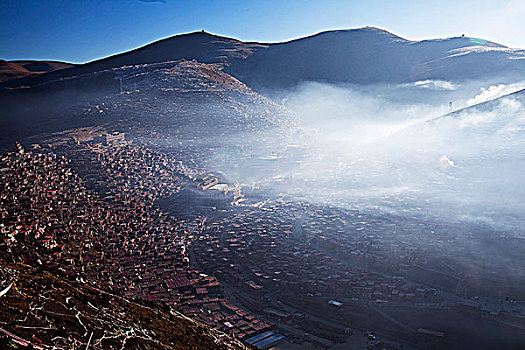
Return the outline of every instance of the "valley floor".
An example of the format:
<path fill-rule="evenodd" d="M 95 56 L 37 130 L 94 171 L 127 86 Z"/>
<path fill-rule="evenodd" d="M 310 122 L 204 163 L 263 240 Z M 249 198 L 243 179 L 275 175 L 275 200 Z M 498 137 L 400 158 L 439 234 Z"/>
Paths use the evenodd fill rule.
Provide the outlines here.
<path fill-rule="evenodd" d="M 194 159 L 122 140 L 110 146 L 97 143 L 64 141 L 2 155 L 0 170 L 2 222 L 2 288 L 16 281 L 18 289 L 8 290 L 4 340 L 17 343 L 12 333 L 29 343 L 63 346 L 67 340 L 83 344 L 91 331 L 93 348 L 104 348 L 107 340 L 135 348 L 179 346 L 169 335 L 170 328 L 146 327 L 154 316 L 141 316 L 128 325 L 135 310 L 156 310 L 159 320 L 184 322 L 186 316 L 199 323 L 186 323 L 188 338 L 204 332 L 216 347 L 241 348 L 249 343 L 278 349 L 311 348 L 357 349 L 383 346 L 389 349 L 455 349 L 482 348 L 519 349 L 525 342 L 524 302 L 519 300 L 521 275 L 508 280 L 494 278 L 493 262 L 482 264 L 476 254 L 461 260 L 462 252 L 488 243 L 500 250 L 520 242 L 474 225 L 454 224 L 371 213 L 299 201 L 285 195 L 272 195 L 252 189 L 227 185 L 226 193 L 213 188 L 219 180 L 193 166 Z M 484 232 L 468 246 L 458 240 L 464 231 Z M 105 317 L 122 320 L 117 328 L 107 328 Z M 39 327 L 38 334 L 29 334 L 26 327 Z M 113 312 L 98 316 L 103 308 L 114 308 Z M 43 321 L 51 315 L 58 317 L 50 324 Z M 49 291 L 37 289 L 43 285 L 53 286 Z M 30 277 L 44 281 L 38 284 L 29 282 Z M 268 334 L 261 341 L 253 337 Z M 78 313 L 81 304 L 87 313 Z M 55 305 L 45 300 L 57 300 Z"/>

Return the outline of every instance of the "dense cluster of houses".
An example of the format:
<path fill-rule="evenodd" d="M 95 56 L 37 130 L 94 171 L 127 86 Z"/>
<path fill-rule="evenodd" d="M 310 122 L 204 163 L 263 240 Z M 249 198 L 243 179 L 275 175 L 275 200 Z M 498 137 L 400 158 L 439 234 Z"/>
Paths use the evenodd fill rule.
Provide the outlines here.
<path fill-rule="evenodd" d="M 165 214 L 155 204 L 157 199 L 177 192 L 190 178 L 187 170 L 178 162 L 172 162 L 167 155 L 136 146 L 105 147 L 100 145 L 91 147 L 68 145 L 64 149 L 56 150 L 44 148 L 29 152 L 15 152 L 2 156 L 0 170 L 2 220 L 0 249 L 7 253 L 4 258 L 31 264 L 40 264 L 49 270 L 91 285 L 129 298 L 146 300 L 169 307 L 227 333 L 242 338 L 270 329 L 271 325 L 234 306 L 225 299 L 221 286 L 215 277 L 204 274 L 189 265 L 188 247 L 205 225 L 205 217 L 178 218 Z"/>
<path fill-rule="evenodd" d="M 279 199 L 265 203 L 263 207 L 245 207 L 222 217 L 215 222 L 208 222 L 206 229 L 195 244 L 196 258 L 205 271 L 214 271 L 217 276 L 255 295 L 271 295 L 273 290 L 335 296 L 375 302 L 379 304 L 408 301 L 436 301 L 435 290 L 407 282 L 405 274 L 383 274 L 370 272 L 370 265 L 379 263 L 390 254 L 389 244 L 396 246 L 394 241 L 375 239 L 370 232 L 383 232 L 380 227 L 361 229 L 370 225 L 381 225 L 379 221 L 365 221 L 358 211 L 341 213 L 336 208 L 322 207 Z M 397 247 L 399 255 L 411 253 L 402 249 Z"/>
<path fill-rule="evenodd" d="M 107 144 L 71 142 L 41 147 L 26 153 L 23 149 L 2 156 L 0 170 L 2 220 L 0 249 L 12 260 L 39 265 L 68 277 L 131 299 L 156 303 L 168 307 L 239 338 L 250 339 L 273 326 L 228 301 L 220 280 L 261 303 L 243 303 L 267 319 L 283 319 L 282 311 L 272 309 L 265 301 L 275 293 L 298 293 L 382 304 L 410 302 L 441 302 L 433 289 L 416 284 L 406 279 L 409 267 L 421 264 L 421 245 L 411 241 L 411 232 L 433 228 L 415 226 L 418 221 L 392 222 L 384 218 L 379 219 L 356 210 L 345 210 L 327 205 L 322 206 L 287 199 L 284 195 L 258 201 L 257 195 L 237 205 L 219 206 L 203 210 L 193 204 L 203 201 L 210 189 L 203 189 L 210 178 L 193 154 L 186 152 L 165 152 L 148 146 L 148 142 L 128 143 L 122 135 L 115 133 Z M 176 215 L 158 204 L 167 199 L 178 203 Z"/>

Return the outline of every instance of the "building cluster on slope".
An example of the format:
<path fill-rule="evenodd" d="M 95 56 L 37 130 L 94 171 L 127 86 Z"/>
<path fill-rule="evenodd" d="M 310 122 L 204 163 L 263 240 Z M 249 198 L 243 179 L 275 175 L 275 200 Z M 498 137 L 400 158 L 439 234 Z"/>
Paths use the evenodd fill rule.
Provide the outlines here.
<path fill-rule="evenodd" d="M 188 247 L 203 228 L 207 218 L 200 216 L 178 218 L 165 214 L 156 204 L 158 199 L 178 192 L 184 184 L 191 182 L 180 163 L 172 161 L 167 155 L 139 146 L 104 147 L 99 145 L 90 147 L 72 144 L 56 149 L 41 149 L 37 151 L 12 153 L 2 156 L 0 170 L 2 220 L 0 249 L 6 253 L 5 258 L 34 265 L 41 264 L 47 269 L 98 288 L 137 300 L 141 299 L 170 307 L 227 333 L 242 338 L 269 329 L 271 325 L 234 306 L 225 299 L 221 286 L 215 277 L 206 275 L 189 265 Z"/>
<path fill-rule="evenodd" d="M 292 327 L 314 334 L 317 324 L 303 315 L 309 311 L 286 302 L 307 298 L 328 307 L 344 309 L 344 305 L 355 303 L 362 307 L 388 305 L 451 306 L 437 290 L 415 280 L 430 281 L 441 278 L 436 284 L 455 288 L 460 278 L 448 265 L 435 271 L 429 248 L 444 249 L 456 238 L 454 229 L 414 220 L 391 220 L 387 217 L 378 218 L 363 212 L 290 200 L 284 195 L 267 198 L 254 190 L 235 206 L 209 204 L 224 201 L 226 197 L 210 199 L 209 194 L 218 183 L 216 176 L 209 176 L 190 153 L 160 151 L 147 146 L 147 142 L 126 142 L 124 135 L 112 134 L 107 144 L 70 142 L 40 147 L 26 153 L 20 145 L 19 151 L 3 155 L 0 160 L 0 216 L 0 248 L 2 259 L 37 266 L 80 282 L 131 299 L 162 305 L 236 337 L 258 344 L 282 339 L 278 333 L 272 333 L 269 319 L 284 321 Z M 318 336 L 343 342 L 348 333 L 344 327 Z M 418 244 L 414 242 L 413 232 L 420 233 Z M 251 313 L 235 306 L 234 302 L 250 309 Z M 443 234 L 433 238 L 432 230 L 438 230 Z M 175 209 L 169 206 L 170 201 L 178 203 Z M 296 306 L 305 313 L 293 311 Z M 258 334 L 269 335 L 260 340 Z"/>

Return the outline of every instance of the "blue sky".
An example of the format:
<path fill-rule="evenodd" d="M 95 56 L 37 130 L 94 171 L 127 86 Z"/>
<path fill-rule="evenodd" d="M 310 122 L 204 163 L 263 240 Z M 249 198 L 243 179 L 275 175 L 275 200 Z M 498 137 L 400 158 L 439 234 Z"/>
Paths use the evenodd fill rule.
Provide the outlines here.
<path fill-rule="evenodd" d="M 370 25 L 382 28 L 411 40 L 455 36 L 464 34 L 497 42 L 508 46 L 525 48 L 525 0 L 478 1 L 442 0 L 425 1 L 387 0 L 328 0 L 320 1 L 298 0 L 262 1 L 204 0 L 181 1 L 173 0 L 0 0 L 0 59 L 53 59 L 74 62 L 85 62 L 135 48 L 159 39 L 182 33 L 204 29 L 209 32 L 248 41 L 275 42 L 288 40 L 330 29 L 352 28 Z"/>

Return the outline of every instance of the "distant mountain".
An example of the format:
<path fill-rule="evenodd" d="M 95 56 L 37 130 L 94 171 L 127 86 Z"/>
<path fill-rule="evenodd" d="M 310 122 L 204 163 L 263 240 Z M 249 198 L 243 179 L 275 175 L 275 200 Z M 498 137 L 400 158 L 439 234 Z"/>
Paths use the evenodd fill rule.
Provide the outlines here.
<path fill-rule="evenodd" d="M 259 50 L 245 60 L 231 66 L 229 72 L 250 86 L 270 87 L 283 87 L 292 86 L 301 81 L 318 81 L 332 83 L 353 83 L 362 84 L 385 83 L 404 83 L 430 79 L 459 81 L 469 79 L 484 78 L 497 75 L 524 74 L 525 61 L 516 58 L 525 58 L 525 51 L 509 49 L 501 45 L 483 40 L 464 37 L 418 41 L 409 41 L 381 29 L 366 27 L 366 28 L 325 32 L 309 37 L 280 44 L 270 45 L 265 50 Z"/>
<path fill-rule="evenodd" d="M 16 63 L 3 60 L 0 60 L 0 82 L 5 81 L 12 79 L 15 79 L 31 74 L 28 70 Z"/>
<path fill-rule="evenodd" d="M 218 36 L 203 32 L 192 33 L 179 35 L 158 41 L 140 48 L 77 66 L 62 72 L 53 72 L 41 77 L 30 77 L 21 80 L 10 82 L 4 86 L 14 87 L 22 85 L 35 85 L 57 79 L 125 66 L 156 63 L 181 60 L 194 60 L 204 63 L 221 63 L 228 66 L 237 60 L 242 60 L 249 56 L 258 48 L 264 47 L 264 45 L 246 43 L 233 39 Z"/>
<path fill-rule="evenodd" d="M 253 88 L 283 88 L 293 86 L 302 81 L 318 81 L 332 83 L 351 83 L 362 84 L 385 83 L 402 83 L 430 79 L 450 80 L 457 81 L 506 75 L 525 75 L 525 50 L 511 49 L 499 44 L 479 39 L 464 37 L 418 41 L 411 41 L 377 28 L 367 27 L 357 29 L 329 31 L 299 39 L 277 44 L 249 43 L 201 32 L 179 35 L 158 41 L 137 49 L 68 69 L 8 82 L 4 86 L 11 87 L 33 85 L 47 81 L 127 65 L 154 63 L 181 59 L 198 61 L 204 63 L 220 63 L 225 71 Z"/>
<path fill-rule="evenodd" d="M 41 73 L 49 72 L 73 67 L 77 65 L 75 64 L 58 61 L 46 61 L 24 60 L 16 60 L 11 62 L 18 64 L 30 72 Z"/>
<path fill-rule="evenodd" d="M 20 61 L 10 61 L 0 60 L 0 82 L 7 81 L 7 80 L 16 79 L 30 75 L 39 74 L 72 67 L 76 65 L 57 61 L 34 61 L 30 60 Z"/>
<path fill-rule="evenodd" d="M 2 146 L 7 147 L 14 141 L 41 134 L 106 123 L 120 130 L 144 130 L 147 124 L 149 131 L 161 128 L 167 135 L 169 129 L 176 135 L 195 135 L 195 140 L 220 134 L 217 142 L 224 142 L 224 136 L 234 130 L 265 130 L 290 119 L 288 111 L 253 91 L 291 87 L 303 81 L 367 84 L 378 83 L 397 83 L 427 79 L 457 80 L 510 75 L 515 78 L 525 73 L 525 51 L 512 49 L 495 43 L 464 37 L 419 41 L 410 41 L 380 29 L 367 27 L 358 29 L 330 31 L 283 43 L 273 44 L 248 43 L 203 32 L 197 32 L 171 37 L 134 50 L 85 64 L 70 66 L 66 63 L 29 61 L 2 62 L 3 70 L 21 78 L 0 83 Z M 197 125 L 203 129 L 190 127 Z"/>

